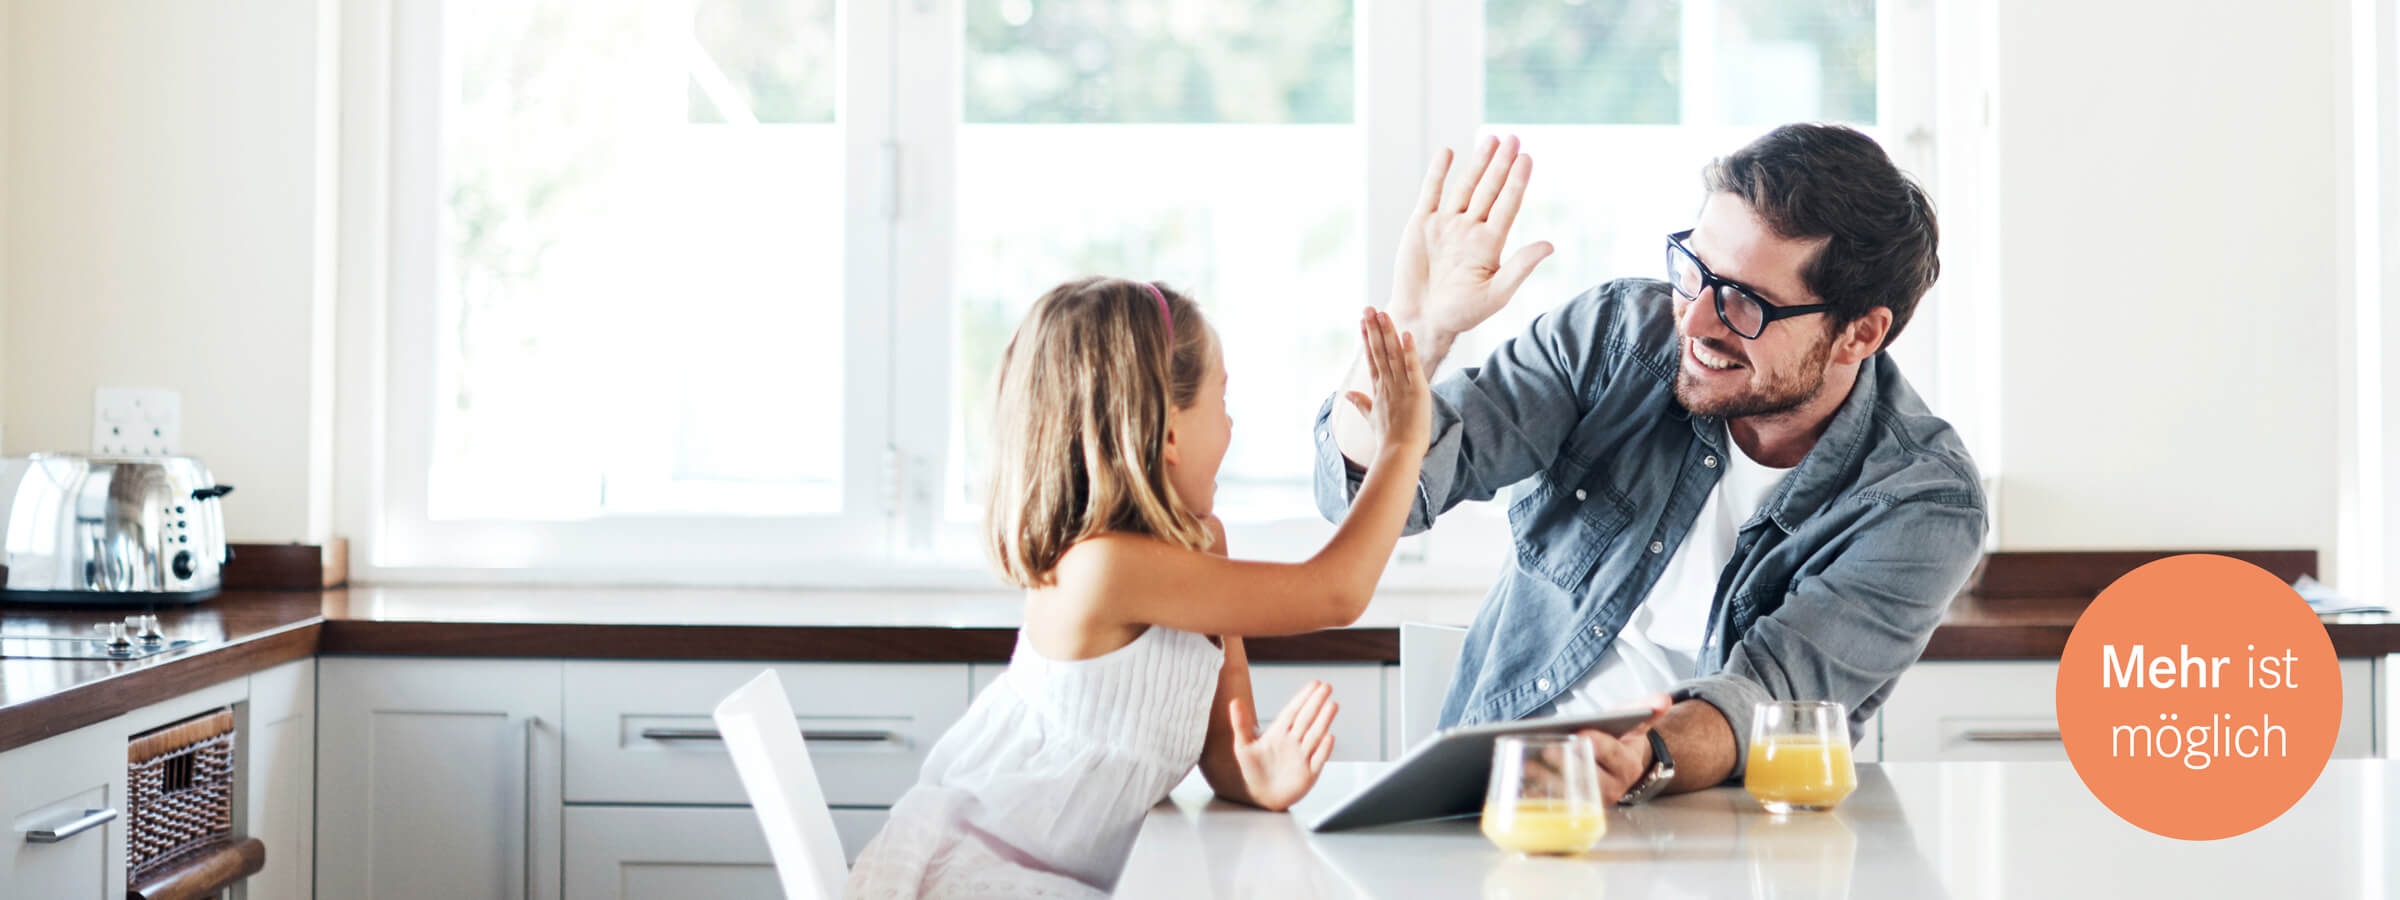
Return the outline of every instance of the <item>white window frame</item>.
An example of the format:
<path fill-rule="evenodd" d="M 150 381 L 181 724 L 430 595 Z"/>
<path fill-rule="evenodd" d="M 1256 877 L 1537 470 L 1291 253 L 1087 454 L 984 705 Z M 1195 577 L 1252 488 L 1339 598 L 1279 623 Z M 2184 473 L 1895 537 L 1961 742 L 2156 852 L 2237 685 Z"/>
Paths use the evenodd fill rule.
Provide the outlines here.
<path fill-rule="evenodd" d="M 338 521 L 355 542 L 353 569 L 365 581 L 532 581 L 989 589 L 999 586 L 983 560 L 933 550 L 959 543 L 943 497 L 950 432 L 954 267 L 924 262 L 954 260 L 955 149 L 962 108 L 961 0 L 839 0 L 841 81 L 838 118 L 845 130 L 844 515 L 816 518 L 617 516 L 577 522 L 433 521 L 424 515 L 432 420 L 431 310 L 436 302 L 440 77 L 439 2 L 343 0 L 337 423 Z M 1360 182 L 1366 297 L 1389 295 L 1390 258 L 1427 158 L 1437 146 L 1464 146 L 1483 130 L 1483 4 L 1478 0 L 1355 0 L 1356 118 L 1365 164 Z M 1932 0 L 1889 0 L 1878 5 L 1878 124 L 1904 168 L 1933 183 L 1936 30 Z M 1507 558 L 1508 536 L 1494 515 L 1403 541 L 1384 589 L 1471 594 L 1486 590 Z M 1959 375 L 1980 355 L 1933 302 L 1911 330 L 1935 333 L 1939 365 L 1919 387 L 1951 407 L 1973 399 Z M 1230 523 L 1237 555 L 1297 559 L 1321 545 L 1332 526 L 1311 520 Z M 1310 452 L 1304 423 L 1249 423 L 1249 427 L 1291 428 L 1293 453 Z M 1945 202 L 1945 238 L 1953 237 L 1957 210 Z"/>

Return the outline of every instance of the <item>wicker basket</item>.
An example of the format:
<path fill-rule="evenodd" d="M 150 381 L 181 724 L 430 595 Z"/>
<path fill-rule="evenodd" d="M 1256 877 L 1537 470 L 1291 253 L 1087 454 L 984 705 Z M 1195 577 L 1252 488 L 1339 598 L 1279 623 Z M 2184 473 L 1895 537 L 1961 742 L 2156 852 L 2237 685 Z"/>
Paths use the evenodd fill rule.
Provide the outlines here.
<path fill-rule="evenodd" d="M 129 746 L 127 851 L 129 880 L 137 883 L 162 864 L 230 839 L 234 768 L 233 752 L 236 737 L 232 710 L 221 709 L 133 737 Z"/>

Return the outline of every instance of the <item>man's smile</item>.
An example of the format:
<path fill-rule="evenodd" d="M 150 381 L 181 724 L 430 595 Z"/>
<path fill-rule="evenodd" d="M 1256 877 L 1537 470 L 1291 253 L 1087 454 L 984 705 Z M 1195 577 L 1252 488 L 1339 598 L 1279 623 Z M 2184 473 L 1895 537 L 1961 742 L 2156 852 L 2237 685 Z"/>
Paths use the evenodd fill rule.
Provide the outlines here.
<path fill-rule="evenodd" d="M 1742 364 L 1733 359 L 1711 351 L 1704 347 L 1698 338 L 1685 338 L 1688 349 L 1687 356 L 1699 367 L 1708 371 L 1729 371 L 1742 368 Z"/>

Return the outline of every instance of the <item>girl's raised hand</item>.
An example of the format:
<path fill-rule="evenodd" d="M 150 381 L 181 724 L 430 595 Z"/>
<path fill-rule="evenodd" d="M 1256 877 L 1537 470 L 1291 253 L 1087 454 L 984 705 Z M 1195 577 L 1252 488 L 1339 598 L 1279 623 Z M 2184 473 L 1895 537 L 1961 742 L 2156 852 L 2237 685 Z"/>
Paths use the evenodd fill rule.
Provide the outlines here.
<path fill-rule="evenodd" d="M 1361 334 L 1374 396 L 1355 391 L 1347 392 L 1346 397 L 1360 412 L 1377 438 L 1376 456 L 1389 452 L 1403 452 L 1422 457 L 1430 441 L 1432 407 L 1429 387 L 1413 335 L 1397 328 L 1388 314 L 1369 308 L 1362 317 Z"/>
<path fill-rule="evenodd" d="M 1252 802 L 1267 810 L 1283 810 L 1307 795 L 1333 751 L 1334 739 L 1329 730 L 1339 706 L 1330 699 L 1331 687 L 1314 680 L 1291 699 L 1274 721 L 1261 731 L 1247 701 L 1238 697 L 1230 701 L 1229 714 L 1233 731 L 1234 752 Z"/>

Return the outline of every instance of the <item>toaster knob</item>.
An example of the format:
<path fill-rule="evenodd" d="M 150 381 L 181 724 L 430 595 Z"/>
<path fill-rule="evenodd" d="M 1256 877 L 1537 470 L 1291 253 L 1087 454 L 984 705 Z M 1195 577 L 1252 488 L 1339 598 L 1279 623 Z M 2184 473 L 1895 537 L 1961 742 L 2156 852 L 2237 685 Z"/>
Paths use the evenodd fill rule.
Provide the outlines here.
<path fill-rule="evenodd" d="M 190 579 L 194 573 L 193 556 L 188 550 L 177 551 L 171 562 L 172 571 L 177 579 L 186 580 Z"/>

